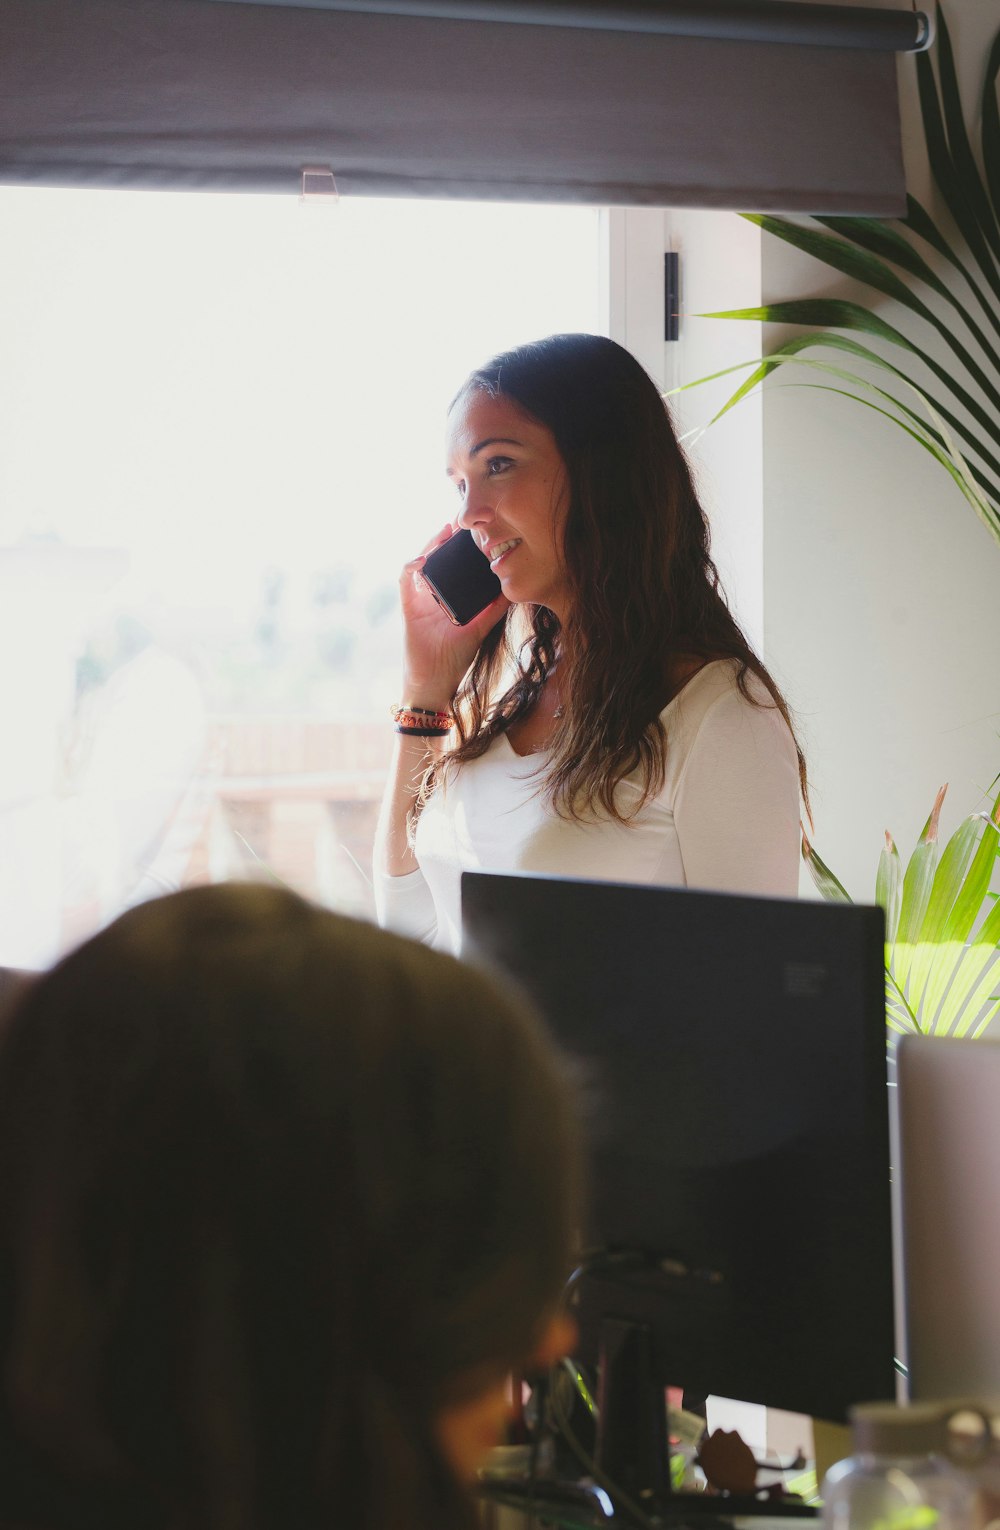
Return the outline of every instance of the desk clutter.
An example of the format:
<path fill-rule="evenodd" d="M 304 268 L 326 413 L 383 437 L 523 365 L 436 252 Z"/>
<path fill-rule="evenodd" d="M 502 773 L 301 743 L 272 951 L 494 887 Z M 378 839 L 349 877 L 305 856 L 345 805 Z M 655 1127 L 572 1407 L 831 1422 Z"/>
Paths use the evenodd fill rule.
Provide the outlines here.
<path fill-rule="evenodd" d="M 632 1499 L 594 1465 L 594 1474 L 575 1478 L 559 1473 L 558 1411 L 549 1410 L 540 1435 L 530 1443 L 497 1448 L 481 1474 L 479 1489 L 484 1530 L 534 1530 L 535 1524 L 567 1527 L 628 1526 L 641 1530 L 794 1530 L 811 1524 L 825 1530 L 988 1530 L 1000 1520 L 1000 1416 L 994 1416 L 995 1404 L 963 1399 L 909 1404 L 885 1402 L 860 1404 L 850 1410 L 851 1454 L 829 1468 L 819 1487 L 802 1458 L 785 1464 L 758 1460 L 736 1431 L 704 1428 L 692 1453 L 690 1417 L 683 1427 L 687 1440 L 670 1435 L 666 1478 L 674 1491 Z M 774 1488 L 774 1478 L 790 1471 L 809 1498 Z"/>

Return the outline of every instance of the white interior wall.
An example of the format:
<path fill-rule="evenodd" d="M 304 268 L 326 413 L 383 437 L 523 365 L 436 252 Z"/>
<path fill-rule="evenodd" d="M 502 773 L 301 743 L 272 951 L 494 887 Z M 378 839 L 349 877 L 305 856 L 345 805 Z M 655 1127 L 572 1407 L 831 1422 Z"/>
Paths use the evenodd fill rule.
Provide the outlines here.
<path fill-rule="evenodd" d="M 904 855 L 911 849 L 941 782 L 951 783 L 942 824 L 946 833 L 977 806 L 1000 767 L 1000 694 L 995 657 L 1000 650 L 1000 548 L 979 524 L 950 480 L 914 442 L 872 412 L 842 398 L 800 387 L 771 386 L 764 397 L 764 630 L 767 655 L 796 710 L 810 766 L 818 848 L 857 899 L 871 899 L 883 830 L 890 827 Z M 803 295 L 853 296 L 851 284 L 771 237 L 761 241 L 764 300 Z M 978 99 L 987 49 L 1000 20 L 1000 12 L 978 0 L 948 0 L 948 14 L 966 100 Z M 929 185 L 910 60 L 900 61 L 908 184 L 924 201 Z M 871 300 L 865 289 L 855 289 L 859 301 Z"/>
<path fill-rule="evenodd" d="M 728 325 L 698 318 L 699 313 L 717 308 L 756 305 L 760 300 L 760 231 L 731 212 L 648 209 L 610 209 L 605 215 L 605 330 L 634 354 L 664 392 L 669 392 L 673 419 L 689 455 L 702 501 L 711 519 L 713 553 L 730 601 L 754 646 L 760 649 L 764 641 L 761 400 L 753 396 L 711 430 L 702 429 L 738 381 L 728 378 L 690 391 L 673 392 L 680 384 L 709 375 L 760 354 L 761 325 Z M 677 342 L 664 342 L 664 250 L 679 252 L 681 331 Z"/>
<path fill-rule="evenodd" d="M 762 653 L 766 643 L 764 612 L 762 399 L 753 394 L 708 430 L 703 428 L 748 373 L 741 372 L 672 396 L 673 414 L 693 467 L 700 496 L 711 522 L 713 554 L 732 608 L 755 648 Z M 679 253 L 680 287 L 680 335 L 677 344 L 668 347 L 671 387 L 714 374 L 761 355 L 762 326 L 753 322 L 725 323 L 700 317 L 703 313 L 760 304 L 761 276 L 759 230 L 732 212 L 675 210 L 667 216 L 668 246 Z"/>

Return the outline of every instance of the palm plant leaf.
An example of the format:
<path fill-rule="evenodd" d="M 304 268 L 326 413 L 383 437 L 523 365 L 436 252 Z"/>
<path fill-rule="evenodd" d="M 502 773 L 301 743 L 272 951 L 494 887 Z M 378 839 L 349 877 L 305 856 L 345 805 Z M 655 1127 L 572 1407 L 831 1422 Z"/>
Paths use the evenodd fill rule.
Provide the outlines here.
<path fill-rule="evenodd" d="M 995 405 L 1000 407 L 1000 392 L 979 364 L 948 326 L 878 257 L 844 239 L 774 217 L 746 214 L 746 218 L 838 271 L 864 283 L 907 308 L 935 330 L 948 345 L 965 368 Z M 1000 368 L 1000 357 L 980 329 L 944 285 L 931 272 L 932 282 L 961 316 L 994 367 Z"/>
<path fill-rule="evenodd" d="M 1000 110 L 997 99 L 997 78 L 1000 71 L 1000 33 L 993 43 L 988 59 L 981 106 L 983 160 L 986 179 L 995 213 L 1000 214 Z"/>
<path fill-rule="evenodd" d="M 994 957 L 1000 937 L 1000 919 L 989 925 L 989 918 L 982 924 L 987 933 L 968 944 L 972 929 L 963 930 L 960 921 L 953 920 L 943 933 L 931 964 L 924 995 L 924 1013 L 927 1030 L 951 1030 L 957 1022 L 979 979 Z M 982 907 L 985 891 L 974 860 L 959 901 L 965 901 L 977 914 Z M 985 884 L 989 887 L 989 878 L 995 858 L 995 829 L 986 828 L 979 846 L 980 852 L 985 851 Z"/>
<path fill-rule="evenodd" d="M 925 285 L 952 308 L 968 329 L 993 365 L 1000 365 L 1000 357 L 951 286 L 938 275 L 901 231 L 890 224 L 871 218 L 821 218 L 815 221 L 872 254 L 896 265 L 908 275 Z M 952 264 L 976 296 L 994 330 L 1000 336 L 1000 319 L 995 310 L 983 297 L 974 279 L 938 231 L 938 249 Z M 925 213 L 928 223 L 933 223 Z"/>
<path fill-rule="evenodd" d="M 886 941 L 890 946 L 896 939 L 902 894 L 903 871 L 899 853 L 890 833 L 886 830 L 884 847 L 880 856 L 876 880 L 876 902 L 884 911 L 886 922 Z"/>
<path fill-rule="evenodd" d="M 1000 902 L 996 903 L 969 944 L 976 921 L 989 898 L 990 882 L 1000 848 L 1000 799 L 998 795 L 990 815 L 972 815 L 958 832 L 970 831 L 979 838 L 975 854 L 955 898 L 942 932 L 940 950 L 929 972 L 925 1005 L 928 1028 L 951 1032 L 961 1025 L 965 1013 L 970 1023 L 990 996 L 988 990 L 992 985 L 991 970 L 997 955 L 1000 938 Z"/>
<path fill-rule="evenodd" d="M 970 199 L 976 196 L 971 184 L 953 158 L 949 148 L 945 123 L 930 56 L 925 53 L 916 56 L 917 83 L 925 139 L 931 168 L 942 198 L 985 278 L 1000 298 L 1000 281 Z M 938 7 L 939 34 L 943 18 Z"/>
<path fill-rule="evenodd" d="M 965 939 L 970 932 L 977 912 L 981 908 L 989 883 L 996 851 L 995 838 L 983 832 L 984 828 L 993 828 L 992 821 L 982 814 L 974 814 L 966 818 L 949 840 L 939 866 L 920 936 L 921 940 Z"/>
<path fill-rule="evenodd" d="M 951 263 L 973 294 L 979 306 L 994 329 L 1000 334 L 1000 318 L 996 306 L 984 292 L 973 275 L 952 245 L 943 235 L 935 222 L 915 197 L 907 193 L 907 216 L 900 221 L 901 226 L 911 230 Z"/>
<path fill-rule="evenodd" d="M 904 877 L 899 921 L 892 965 L 893 975 L 901 990 L 907 994 L 911 1009 L 915 1009 L 907 983 L 917 942 L 929 904 L 938 860 L 938 832 L 940 812 L 946 790 L 944 785 L 938 793 L 930 814 L 907 865 Z"/>
<path fill-rule="evenodd" d="M 887 1028 L 898 1035 L 919 1031 L 920 1027 L 906 999 L 895 980 L 888 964 L 885 974 Z"/>
<path fill-rule="evenodd" d="M 814 849 L 804 829 L 800 822 L 801 840 L 801 853 L 816 886 L 827 901 L 849 903 L 853 902 L 847 890 Z"/>
<path fill-rule="evenodd" d="M 917 425 L 946 454 L 942 461 L 949 472 L 957 465 L 963 482 L 973 479 L 986 498 L 987 504 L 977 497 L 974 502 L 992 533 L 996 534 L 998 518 L 996 508 L 1000 503 L 1000 487 L 974 464 L 966 464 L 949 433 L 947 427 L 967 441 L 989 468 L 1000 476 L 1000 460 L 984 447 L 980 438 L 935 397 L 914 386 L 900 370 L 866 348 L 858 346 L 858 350 L 873 366 L 887 370 L 915 395 L 934 424 L 929 424 L 900 399 L 894 399 L 896 408 Z M 845 346 L 839 337 L 833 336 L 829 342 L 842 350 Z M 870 386 L 865 379 L 856 378 L 856 386 L 864 388 Z"/>
<path fill-rule="evenodd" d="M 918 347 L 897 329 L 861 305 L 841 299 L 822 298 L 786 300 L 754 307 L 705 313 L 699 316 L 708 319 L 741 320 L 820 326 L 851 329 L 863 332 L 898 346 L 916 355 L 921 355 Z"/>
<path fill-rule="evenodd" d="M 996 257 L 1000 259 L 1000 232 L 994 210 L 983 184 L 968 137 L 950 38 L 945 16 L 942 11 L 938 18 L 937 46 L 940 92 L 949 150 L 960 190 L 978 224 L 985 242 Z M 925 64 L 930 67 L 930 58 L 925 53 L 922 57 Z"/>
<path fill-rule="evenodd" d="M 923 282 L 939 295 L 961 311 L 961 307 L 948 287 L 903 234 L 891 224 L 874 218 L 841 216 L 836 218 L 816 217 L 816 222 L 874 255 L 899 266 L 910 275 Z"/>
<path fill-rule="evenodd" d="M 894 1033 L 920 1031 L 961 1037 L 982 1035 L 1000 1011 L 1000 900 L 993 900 L 989 883 L 1000 849 L 1000 795 L 989 814 L 971 814 L 952 835 L 940 857 L 938 851 L 939 819 L 946 788 L 941 788 L 904 872 L 893 838 L 887 831 L 876 878 L 876 900 L 886 914 L 885 989 L 887 1028 Z M 826 899 L 851 902 L 846 890 L 802 831 L 802 852 L 817 888 Z M 976 928 L 985 907 L 989 910 Z"/>
<path fill-rule="evenodd" d="M 706 314 L 702 317 L 812 325 L 860 331 L 895 345 L 917 357 L 974 419 L 989 440 L 997 440 L 997 415 L 1000 411 L 1000 392 L 990 385 L 989 396 L 996 399 L 993 414 L 957 380 L 954 374 L 896 328 L 858 304 L 839 299 L 799 299 L 765 305 L 760 307 Z"/>
<path fill-rule="evenodd" d="M 872 252 L 869 242 L 862 246 L 809 225 L 801 225 L 777 216 L 757 214 L 744 214 L 745 219 L 844 274 L 868 285 L 917 312 L 922 317 L 929 318 L 929 311 L 916 295 L 891 270 L 879 253 Z M 859 220 L 835 220 L 838 231 L 842 221 L 860 223 Z M 926 268 L 932 279 L 931 285 L 938 279 Z M 925 265 L 917 255 L 917 265 Z M 829 224 L 832 220 L 816 220 Z"/>
<path fill-rule="evenodd" d="M 997 1002 L 991 1010 L 985 1015 L 972 1033 L 972 1039 L 977 1039 L 982 1036 L 1000 1011 L 1000 996 L 997 996 Z"/>
<path fill-rule="evenodd" d="M 911 1008 L 923 1017 L 923 1029 L 932 1029 L 935 1015 L 961 957 L 976 914 L 981 908 L 988 888 L 996 851 L 995 836 L 983 833 L 983 826 L 990 823 L 983 815 L 972 815 L 965 819 L 949 840 L 938 866 L 924 918 L 919 933 L 910 971 L 909 996 Z"/>
<path fill-rule="evenodd" d="M 975 434 L 938 399 L 913 385 L 902 370 L 874 351 L 844 336 L 828 331 L 820 331 L 793 337 L 762 359 L 738 364 L 673 389 L 671 393 L 685 391 L 752 366 L 756 369 L 716 413 L 710 423 L 714 424 L 729 410 L 749 394 L 758 383 L 779 365 L 807 350 L 820 347 L 842 351 L 888 373 L 913 392 L 931 418 L 937 416 L 968 441 L 1000 479 L 1000 458 L 993 456 Z M 922 420 L 908 405 L 897 399 L 894 403 L 911 421 L 919 425 L 943 449 L 946 445 L 945 438 Z M 990 500 L 1000 503 L 1000 489 L 973 464 L 968 470 Z M 867 380 L 855 375 L 851 379 L 856 386 L 867 389 L 872 386 Z"/>
<path fill-rule="evenodd" d="M 953 478 L 958 486 L 991 531 L 995 528 L 990 507 L 983 502 L 974 485 L 969 468 L 951 443 L 944 443 L 940 434 L 918 421 L 919 430 L 913 429 L 890 411 L 855 393 L 827 385 L 806 384 L 802 386 L 815 386 L 851 399 L 872 409 L 894 422 L 933 456 Z M 899 401 L 860 378 L 852 378 L 857 387 L 870 389 L 885 398 L 898 409 L 907 409 Z M 905 411 L 916 419 L 912 411 Z"/>
<path fill-rule="evenodd" d="M 990 533 L 1000 538 L 1000 520 L 994 508 L 1000 497 L 996 487 L 975 464 L 967 463 L 949 434 L 948 425 L 966 435 L 962 422 L 916 387 L 899 370 L 873 352 L 841 336 L 822 332 L 793 338 L 761 361 L 738 364 L 669 391 L 668 396 L 754 366 L 755 370 L 717 412 L 710 423 L 714 423 L 750 393 L 760 378 L 784 363 L 795 360 L 800 365 L 819 370 L 847 382 L 852 389 L 828 389 L 873 408 L 890 419 L 928 450 L 952 477 Z M 853 372 L 798 354 L 808 348 L 822 345 L 843 350 L 889 372 L 918 399 L 932 423 L 928 423 L 902 400 Z M 904 415 L 904 419 L 861 396 L 868 391 Z M 988 462 L 1000 475 L 1000 462 L 989 456 Z"/>
<path fill-rule="evenodd" d="M 912 1011 L 896 982 L 892 972 L 892 950 L 897 934 L 903 887 L 903 869 L 899 853 L 890 833 L 886 830 L 884 846 L 880 856 L 876 880 L 876 902 L 883 910 L 886 922 L 885 983 L 887 1027 L 898 1034 L 918 1030 L 918 1025 Z"/>
<path fill-rule="evenodd" d="M 962 1036 L 968 1034 L 985 1004 L 994 996 L 991 992 L 997 982 L 998 954 L 1000 950 L 1000 903 L 989 912 L 975 936 L 956 958 L 950 986 L 946 992 L 947 1004 L 929 1017 L 934 1029 L 943 1034 Z"/>

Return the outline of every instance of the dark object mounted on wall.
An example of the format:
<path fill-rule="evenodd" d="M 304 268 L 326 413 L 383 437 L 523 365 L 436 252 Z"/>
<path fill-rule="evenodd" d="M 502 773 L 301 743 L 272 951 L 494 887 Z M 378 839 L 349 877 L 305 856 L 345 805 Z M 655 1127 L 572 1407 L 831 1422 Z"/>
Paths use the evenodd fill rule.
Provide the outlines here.
<path fill-rule="evenodd" d="M 925 28 L 913 11 L 794 3 L 790 0 L 648 0 L 604 7 L 565 0 L 497 4 L 495 0 L 300 0 L 4 0 L 0 10 L 0 183 L 300 193 L 303 167 L 328 169 L 341 195 L 425 196 L 897 215 L 905 206 L 894 51 L 922 46 Z"/>
<path fill-rule="evenodd" d="M 679 341 L 680 329 L 679 322 L 680 294 L 679 254 L 675 251 L 667 251 L 664 255 L 664 341 L 669 342 Z"/>

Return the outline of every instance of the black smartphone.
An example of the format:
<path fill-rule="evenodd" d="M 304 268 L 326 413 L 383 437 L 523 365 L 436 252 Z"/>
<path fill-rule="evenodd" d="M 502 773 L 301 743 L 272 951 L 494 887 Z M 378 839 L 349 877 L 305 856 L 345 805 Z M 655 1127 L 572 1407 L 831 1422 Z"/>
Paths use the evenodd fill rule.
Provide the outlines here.
<path fill-rule="evenodd" d="M 489 605 L 501 591 L 500 580 L 492 570 L 487 559 L 468 530 L 460 530 L 427 557 L 421 572 L 433 595 L 453 623 L 464 626 Z"/>

